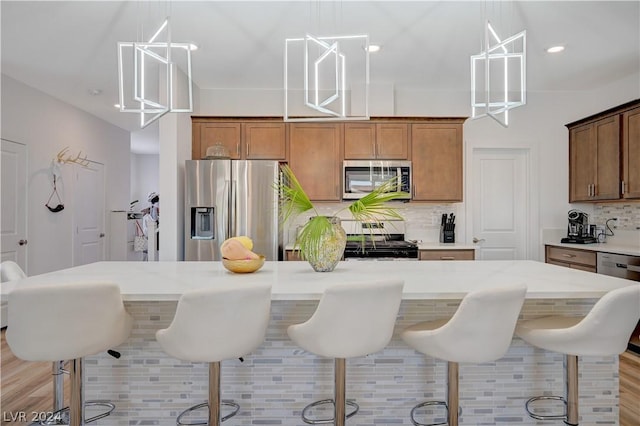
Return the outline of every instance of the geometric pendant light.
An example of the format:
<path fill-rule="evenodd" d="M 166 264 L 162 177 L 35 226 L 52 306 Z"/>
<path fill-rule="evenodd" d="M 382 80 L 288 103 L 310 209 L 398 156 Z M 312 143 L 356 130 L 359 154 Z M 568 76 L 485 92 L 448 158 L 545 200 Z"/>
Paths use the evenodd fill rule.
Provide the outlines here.
<path fill-rule="evenodd" d="M 369 96 L 369 35 L 326 36 L 320 37 L 306 33 L 304 38 L 285 39 L 284 68 L 284 121 L 369 120 L 368 100 Z"/>
<path fill-rule="evenodd" d="M 145 42 L 118 42 L 118 66 L 119 98 L 120 112 L 140 113 L 140 126 L 144 128 L 169 112 L 193 112 L 191 66 L 191 45 L 187 43 L 172 43 L 169 18 L 167 18 L 149 40 Z M 186 69 L 186 78 L 182 77 L 178 71 L 178 60 Z"/>
<path fill-rule="evenodd" d="M 526 104 L 526 29 L 502 41 L 488 20 L 486 21 L 484 46 L 484 50 L 478 54 L 471 56 L 471 97 L 472 119 L 488 116 L 492 118 L 505 128 L 509 126 L 509 111 L 513 109 Z"/>

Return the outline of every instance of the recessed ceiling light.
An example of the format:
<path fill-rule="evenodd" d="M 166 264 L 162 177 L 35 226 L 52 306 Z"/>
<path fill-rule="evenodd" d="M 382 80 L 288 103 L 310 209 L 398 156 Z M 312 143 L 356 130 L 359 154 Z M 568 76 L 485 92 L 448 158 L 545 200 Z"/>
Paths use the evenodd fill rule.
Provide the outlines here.
<path fill-rule="evenodd" d="M 559 45 L 557 46 L 553 46 L 548 48 L 547 51 L 549 53 L 556 53 L 561 52 L 566 48 L 563 46 Z"/>
<path fill-rule="evenodd" d="M 374 44 L 370 44 L 368 48 L 368 52 L 370 53 L 374 53 L 379 51 L 381 47 L 378 45 Z"/>

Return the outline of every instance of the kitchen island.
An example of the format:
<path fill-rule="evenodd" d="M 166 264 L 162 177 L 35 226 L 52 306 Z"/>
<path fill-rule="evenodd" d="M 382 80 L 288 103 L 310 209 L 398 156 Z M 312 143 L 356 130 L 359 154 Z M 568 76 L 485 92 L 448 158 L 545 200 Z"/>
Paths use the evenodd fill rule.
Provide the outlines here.
<path fill-rule="evenodd" d="M 333 385 L 333 362 L 302 351 L 287 339 L 286 326 L 306 320 L 312 314 L 321 295 L 328 286 L 345 282 L 398 278 L 405 280 L 403 299 L 393 339 L 382 352 L 348 360 L 347 397 L 357 399 L 362 411 L 349 422 L 356 425 L 410 424 L 409 412 L 416 403 L 428 398 L 443 399 L 446 391 L 446 362 L 425 357 L 409 348 L 398 336 L 404 327 L 416 322 L 450 316 L 466 293 L 477 289 L 523 282 L 528 286 L 527 298 L 521 314 L 523 320 L 551 313 L 580 314 L 588 312 L 598 298 L 612 289 L 635 284 L 629 281 L 531 261 L 463 261 L 401 262 L 363 261 L 341 262 L 332 273 L 315 273 L 306 262 L 266 262 L 263 268 L 254 274 L 238 275 L 226 271 L 220 262 L 100 262 L 2 284 L 2 300 L 13 287 L 85 280 L 110 280 L 119 283 L 128 311 L 134 316 L 134 329 L 128 341 L 118 349 L 123 356 L 116 360 L 105 354 L 88 357 L 86 364 L 86 394 L 88 399 L 112 399 L 118 407 L 113 415 L 97 423 L 106 425 L 175 424 L 175 418 L 181 410 L 206 398 L 207 366 L 179 361 L 166 356 L 155 340 L 155 331 L 166 327 L 173 317 L 178 298 L 186 291 L 225 282 L 234 282 L 241 286 L 264 281 L 272 284 L 272 318 L 264 345 L 243 359 L 223 362 L 222 399 L 234 399 L 241 404 L 241 411 L 231 422 L 235 425 L 301 425 L 299 414 L 306 403 L 331 396 Z M 461 424 L 537 424 L 524 412 L 524 403 L 528 397 L 548 392 L 558 394 L 563 392 L 562 356 L 535 349 L 515 337 L 507 355 L 494 363 L 460 366 Z M 580 408 L 583 424 L 618 424 L 618 357 L 585 357 L 581 359 Z"/>

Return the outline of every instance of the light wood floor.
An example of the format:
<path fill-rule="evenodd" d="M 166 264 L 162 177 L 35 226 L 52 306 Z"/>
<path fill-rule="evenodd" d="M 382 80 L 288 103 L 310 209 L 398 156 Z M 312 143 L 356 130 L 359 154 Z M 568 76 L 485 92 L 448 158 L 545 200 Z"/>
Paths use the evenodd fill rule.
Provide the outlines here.
<path fill-rule="evenodd" d="M 2 413 L 1 424 L 15 426 L 27 425 L 31 422 L 10 421 L 10 415 L 25 412 L 28 418 L 34 413 L 49 412 L 52 408 L 52 396 L 53 388 L 51 372 L 52 365 L 48 362 L 25 362 L 18 359 L 14 356 L 5 341 L 5 330 L 2 330 L 0 342 L 1 346 L 0 388 L 1 396 L 0 406 Z M 640 356 L 627 352 L 620 355 L 620 426 L 640 426 Z M 65 382 L 65 400 L 68 404 L 68 393 L 69 385 Z"/>
<path fill-rule="evenodd" d="M 26 362 L 19 359 L 14 356 L 5 340 L 5 332 L 3 328 L 0 340 L 0 401 L 1 413 L 0 424 L 15 426 L 30 425 L 33 417 L 45 413 L 52 412 L 53 401 L 52 362 Z M 67 406 L 69 401 L 68 392 L 68 376 L 65 374 L 65 401 Z M 23 412 L 27 421 L 22 421 L 21 414 Z"/>

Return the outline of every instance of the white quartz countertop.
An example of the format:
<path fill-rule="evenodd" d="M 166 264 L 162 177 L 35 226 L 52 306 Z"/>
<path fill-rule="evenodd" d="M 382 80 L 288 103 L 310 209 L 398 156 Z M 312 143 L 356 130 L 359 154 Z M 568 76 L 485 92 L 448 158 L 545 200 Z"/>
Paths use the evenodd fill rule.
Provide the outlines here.
<path fill-rule="evenodd" d="M 407 300 L 460 299 L 470 291 L 495 286 L 506 286 L 517 283 L 524 283 L 528 286 L 527 299 L 579 299 L 598 298 L 610 290 L 637 283 L 631 281 L 533 261 L 420 261 L 408 262 L 360 261 L 356 262 L 340 262 L 333 272 L 318 273 L 313 270 L 307 262 L 266 262 L 262 269 L 252 274 L 234 274 L 226 270 L 220 262 L 100 262 L 43 274 L 0 284 L 2 300 L 7 300 L 7 294 L 17 286 L 44 285 L 63 282 L 92 281 L 113 281 L 119 284 L 125 301 L 158 301 L 177 300 L 184 293 L 190 290 L 218 285 L 249 285 L 266 282 L 272 284 L 272 300 L 318 300 L 328 286 L 347 282 L 368 281 L 386 279 L 401 279 L 405 281 L 403 298 Z"/>
<path fill-rule="evenodd" d="M 583 250 L 608 253 L 640 256 L 640 240 L 636 246 L 628 245 L 623 245 L 612 243 L 577 244 L 559 243 L 547 242 L 546 245 L 560 247 L 579 249 Z"/>

